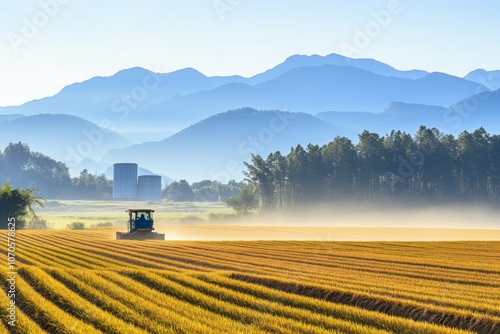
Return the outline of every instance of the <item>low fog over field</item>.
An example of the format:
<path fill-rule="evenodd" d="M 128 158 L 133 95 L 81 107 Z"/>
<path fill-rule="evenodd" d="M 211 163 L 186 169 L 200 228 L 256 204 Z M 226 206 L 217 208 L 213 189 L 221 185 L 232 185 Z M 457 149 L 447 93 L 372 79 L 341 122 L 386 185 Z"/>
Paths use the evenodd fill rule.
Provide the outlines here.
<path fill-rule="evenodd" d="M 155 225 L 158 232 L 166 234 L 166 240 L 310 240 L 399 241 L 487 240 L 500 240 L 500 210 L 492 206 L 463 204 L 448 205 L 404 206 L 390 205 L 378 203 L 349 203 L 301 208 L 279 213 L 260 214 L 234 218 L 232 210 L 226 207 L 224 203 L 181 203 L 163 202 L 159 203 L 78 201 L 47 202 L 45 208 L 36 211 L 58 230 L 75 221 L 82 221 L 89 227 L 98 223 L 107 222 L 112 223 L 113 227 L 101 231 L 114 240 L 116 231 L 125 231 L 126 209 L 131 208 L 147 207 L 155 210 Z"/>
<path fill-rule="evenodd" d="M 400 209 L 376 206 L 359 206 L 351 204 L 340 206 L 303 209 L 288 213 L 263 215 L 256 217 L 249 217 L 225 221 L 182 220 L 168 223 L 159 222 L 158 230 L 165 233 L 167 240 L 290 240 L 343 241 L 442 241 L 465 240 L 500 240 L 500 221 L 497 209 L 478 206 L 465 206 L 455 205 L 443 207 L 419 207 Z"/>
<path fill-rule="evenodd" d="M 475 205 L 426 206 L 398 208 L 391 206 L 374 205 L 349 203 L 350 204 L 311 207 L 307 207 L 287 212 L 264 214 L 220 222 L 221 224 L 277 226 L 303 226 L 342 227 L 400 227 L 423 228 L 449 228 L 472 229 L 500 229 L 500 210 L 490 207 Z M 192 221 L 186 220 L 188 224 L 205 223 L 201 220 Z M 220 224 L 217 221 L 207 221 L 211 224 Z M 177 224 L 185 224 L 181 219 Z"/>
<path fill-rule="evenodd" d="M 396 208 L 391 207 L 350 204 L 340 206 L 323 207 L 315 208 L 306 208 L 302 211 L 296 211 L 292 216 L 286 215 L 272 219 L 265 219 L 262 223 L 267 223 L 283 225 L 329 226 L 348 227 L 402 227 L 425 228 L 455 228 L 478 229 L 500 229 L 500 211 L 488 207 L 467 205 L 454 205 L 435 207 Z"/>
<path fill-rule="evenodd" d="M 274 226 L 203 225 L 202 225 L 181 226 L 162 227 L 157 230 L 165 234 L 167 241 L 251 241 L 263 240 L 286 241 L 401 241 L 417 241 L 421 242 L 432 241 L 500 241 L 500 230 L 441 229 L 409 228 L 332 227 Z M 109 238 L 114 240 L 114 236 L 110 233 Z"/>

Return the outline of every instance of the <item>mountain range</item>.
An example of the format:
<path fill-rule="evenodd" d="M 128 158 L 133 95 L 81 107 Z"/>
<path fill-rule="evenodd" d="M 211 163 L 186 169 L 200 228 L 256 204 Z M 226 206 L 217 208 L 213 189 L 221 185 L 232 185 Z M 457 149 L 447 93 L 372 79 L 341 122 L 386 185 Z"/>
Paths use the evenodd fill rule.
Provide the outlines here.
<path fill-rule="evenodd" d="M 384 111 L 394 101 L 447 107 L 476 93 L 488 91 L 486 87 L 470 81 L 440 73 L 431 73 L 419 79 L 407 79 L 377 75 L 367 71 L 347 66 L 323 65 L 314 67 L 301 67 L 295 68 L 276 78 L 254 85 L 239 83 L 227 84 L 211 90 L 206 90 L 191 94 L 174 96 L 162 102 L 148 107 L 139 115 L 158 122 L 168 119 L 169 123 L 179 127 L 183 127 L 221 111 L 235 109 L 246 106 L 262 110 L 277 109 L 314 114 L 319 112 L 331 110 L 342 111 L 366 111 L 376 113 Z"/>
<path fill-rule="evenodd" d="M 162 141 L 145 143 L 118 150 L 110 150 L 103 159 L 105 162 L 124 161 L 133 162 L 150 169 L 161 170 L 174 179 L 181 179 L 188 174 L 193 180 L 214 179 L 220 179 L 228 181 L 232 179 L 240 179 L 244 168 L 243 163 L 251 158 L 251 154 L 267 155 L 269 152 L 280 151 L 286 154 L 290 151 L 291 147 L 300 144 L 306 147 L 309 143 L 322 145 L 327 143 L 337 136 L 351 136 L 356 135 L 351 131 L 337 126 L 308 114 L 277 111 L 259 111 L 249 108 L 244 108 L 237 110 L 229 111 L 212 116 L 185 129 Z"/>
<path fill-rule="evenodd" d="M 420 125 L 435 127 L 444 132 L 455 134 L 483 126 L 491 133 L 500 133 L 499 113 L 500 97 L 500 71 L 474 70 L 462 78 L 438 72 L 430 73 L 420 70 L 401 71 L 373 59 L 356 59 L 333 54 L 326 56 L 291 56 L 282 63 L 264 72 L 248 78 L 240 76 L 207 76 L 190 67 L 169 73 L 156 73 L 139 67 L 123 70 L 110 77 L 97 77 L 67 86 L 53 96 L 31 101 L 21 105 L 0 108 L 0 147 L 16 141 L 26 142 L 33 149 L 67 163 L 73 175 L 83 168 L 103 172 L 116 162 L 138 162 L 141 166 L 176 179 L 183 178 L 195 181 L 205 178 L 242 178 L 241 169 L 252 153 L 267 154 L 278 149 L 284 153 L 297 144 L 324 144 L 339 135 L 356 140 L 359 133 L 366 129 L 383 135 L 394 129 L 414 133 Z"/>
<path fill-rule="evenodd" d="M 133 144 L 121 135 L 113 131 L 99 126 L 91 122 L 78 117 L 62 114 L 39 114 L 39 115 L 20 117 L 3 121 L 0 117 L 0 125 L 3 129 L 0 133 L 0 147 L 5 147 L 11 142 L 23 142 L 28 144 L 33 151 L 40 152 L 57 160 L 65 162 L 70 168 L 77 167 L 82 160 L 98 161 L 110 148 L 124 148 Z M 79 172 L 80 168 L 76 168 L 73 172 Z"/>
<path fill-rule="evenodd" d="M 445 133 L 456 135 L 463 131 L 472 131 L 483 126 L 490 133 L 500 133 L 500 91 L 495 91 L 475 95 L 454 104 L 447 108 L 429 105 L 411 104 L 399 102 L 393 102 L 383 113 L 355 112 L 341 112 L 335 111 L 316 113 L 317 118 L 351 129 L 358 133 L 367 130 L 381 134 L 387 134 L 392 130 L 399 129 L 414 134 L 420 126 L 434 127 Z"/>

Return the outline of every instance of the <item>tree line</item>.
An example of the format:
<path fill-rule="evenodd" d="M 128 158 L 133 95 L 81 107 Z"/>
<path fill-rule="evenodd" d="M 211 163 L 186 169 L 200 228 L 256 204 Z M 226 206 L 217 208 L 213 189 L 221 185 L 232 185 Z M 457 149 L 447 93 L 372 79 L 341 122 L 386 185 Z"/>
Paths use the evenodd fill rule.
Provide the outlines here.
<path fill-rule="evenodd" d="M 301 204 L 348 200 L 431 201 L 459 201 L 498 202 L 500 198 L 500 135 L 489 135 L 483 128 L 470 132 L 464 131 L 456 138 L 451 135 L 441 133 L 438 129 L 421 126 L 414 136 L 397 130 L 385 136 L 367 131 L 361 132 L 357 145 L 345 137 L 338 137 L 324 146 L 313 145 L 292 147 L 290 153 L 285 156 L 278 151 L 270 154 L 265 158 L 259 155 L 253 155 L 251 161 L 247 163 L 245 175 L 257 190 L 263 210 L 291 208 Z"/>
<path fill-rule="evenodd" d="M 179 181 L 173 181 L 162 190 L 162 198 L 169 201 L 180 202 L 216 202 L 225 201 L 231 197 L 237 196 L 241 193 L 244 183 L 231 180 L 226 184 L 224 184 L 218 181 L 205 180 L 198 182 L 194 182 L 191 184 L 185 180 L 181 180 Z"/>
<path fill-rule="evenodd" d="M 69 173 L 69 168 L 64 164 L 40 153 L 31 151 L 28 145 L 20 142 L 18 143 L 11 143 L 6 147 L 4 151 L 0 151 L 0 184 L 4 184 L 7 180 L 12 186 L 25 189 L 36 189 L 39 195 L 45 198 L 104 200 L 112 198 L 112 181 L 107 179 L 104 174 L 98 175 L 94 175 L 90 173 L 86 169 L 82 171 L 78 177 L 71 177 Z"/>
<path fill-rule="evenodd" d="M 75 177 L 70 176 L 68 167 L 64 164 L 40 153 L 31 151 L 28 145 L 20 142 L 9 144 L 4 151 L 0 151 L 0 186 L 8 181 L 11 186 L 18 188 L 36 190 L 39 196 L 50 199 L 111 200 L 113 196 L 113 181 L 106 178 L 105 174 L 92 174 L 86 169 L 82 170 L 79 176 Z M 243 186 L 241 182 L 230 181 L 226 184 L 216 181 L 205 180 L 190 184 L 185 180 L 173 181 L 162 190 L 162 198 L 169 201 L 184 202 L 196 201 L 201 202 L 211 202 L 224 201 L 231 197 L 239 194 Z"/>

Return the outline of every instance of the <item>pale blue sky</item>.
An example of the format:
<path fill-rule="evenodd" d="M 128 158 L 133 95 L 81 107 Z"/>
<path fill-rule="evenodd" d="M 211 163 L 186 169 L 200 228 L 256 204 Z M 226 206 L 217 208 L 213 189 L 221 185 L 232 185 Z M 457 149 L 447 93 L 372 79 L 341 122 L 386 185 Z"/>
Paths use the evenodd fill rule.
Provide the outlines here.
<path fill-rule="evenodd" d="M 293 54 L 321 54 L 338 53 L 358 58 L 374 58 L 400 69 L 422 69 L 430 71 L 439 71 L 461 76 L 476 68 L 500 69 L 500 43 L 497 36 L 500 31 L 500 2 L 492 0 L 475 1 L 461 0 L 361 0 L 357 1 L 323 0 L 162 0 L 131 1 L 127 0 L 45 0 L 35 1 L 3 0 L 0 6 L 0 106 L 17 104 L 57 93 L 65 85 L 99 75 L 110 75 L 124 68 L 139 66 L 159 72 L 168 72 L 186 67 L 193 67 L 208 75 L 253 75 L 274 66 Z M 218 13 L 214 4 L 225 4 L 227 11 Z M 377 19 L 375 13 L 390 13 L 390 17 L 382 15 Z M 26 27 L 33 24 L 38 31 L 29 31 Z M 368 32 L 370 36 L 361 36 L 360 31 Z"/>

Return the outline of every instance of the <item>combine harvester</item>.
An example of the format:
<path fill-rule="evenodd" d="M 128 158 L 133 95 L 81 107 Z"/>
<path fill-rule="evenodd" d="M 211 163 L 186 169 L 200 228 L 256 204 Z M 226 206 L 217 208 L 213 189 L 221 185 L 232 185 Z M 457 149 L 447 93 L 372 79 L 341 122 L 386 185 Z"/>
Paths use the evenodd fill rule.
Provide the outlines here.
<path fill-rule="evenodd" d="M 127 222 L 127 232 L 116 232 L 116 239 L 143 240 L 147 240 L 151 239 L 158 240 L 165 240 L 165 234 L 162 234 L 154 232 L 154 223 L 153 214 L 154 210 L 150 209 L 130 209 L 125 211 L 129 213 L 129 219 Z"/>

